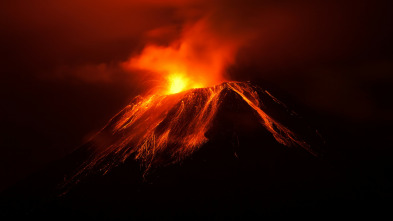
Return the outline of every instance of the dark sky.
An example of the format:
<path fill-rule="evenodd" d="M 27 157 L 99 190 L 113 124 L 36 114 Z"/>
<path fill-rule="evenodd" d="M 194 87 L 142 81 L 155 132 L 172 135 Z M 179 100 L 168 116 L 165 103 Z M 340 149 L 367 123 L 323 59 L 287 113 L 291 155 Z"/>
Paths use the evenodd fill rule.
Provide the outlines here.
<path fill-rule="evenodd" d="M 393 106 L 391 102 L 390 89 L 393 85 L 393 17 L 391 1 L 370 0 L 348 1 L 284 1 L 219 0 L 213 1 L 147 0 L 114 0 L 110 1 L 96 0 L 34 0 L 4 0 L 0 3 L 1 79 L 0 170 L 1 190 L 51 162 L 73 151 L 104 124 L 136 95 L 148 89 L 149 76 L 122 68 L 121 64 L 140 52 L 146 44 L 167 45 L 180 38 L 183 28 L 205 18 L 208 32 L 217 39 L 242 40 L 236 49 L 233 63 L 227 67 L 226 78 L 233 80 L 250 80 L 264 84 L 311 111 L 357 123 L 374 124 L 393 121 Z"/>

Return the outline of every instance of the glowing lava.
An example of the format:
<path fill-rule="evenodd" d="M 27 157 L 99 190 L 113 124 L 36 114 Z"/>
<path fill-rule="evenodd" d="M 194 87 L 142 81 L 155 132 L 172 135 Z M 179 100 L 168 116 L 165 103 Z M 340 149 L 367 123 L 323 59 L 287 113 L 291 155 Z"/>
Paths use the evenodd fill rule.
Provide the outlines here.
<path fill-rule="evenodd" d="M 183 91 L 186 86 L 186 81 L 181 75 L 173 74 L 175 75 L 171 75 L 168 77 L 169 81 L 169 86 L 168 93 L 170 94 L 177 93 Z"/>
<path fill-rule="evenodd" d="M 167 165 L 181 161 L 197 150 L 208 141 L 205 135 L 210 128 L 215 117 L 227 95 L 231 93 L 240 98 L 255 114 L 261 123 L 273 136 L 280 143 L 287 146 L 295 145 L 302 147 L 313 153 L 308 144 L 299 138 L 289 129 L 271 117 L 264 111 L 256 88 L 247 83 L 228 82 L 213 87 L 193 89 L 179 93 L 167 95 L 152 95 L 144 98 L 138 97 L 113 118 L 89 144 L 91 153 L 90 159 L 86 161 L 72 180 L 76 179 L 92 170 L 105 172 L 131 157 L 140 162 L 147 170 L 153 166 Z M 173 92 L 178 92 L 182 87 L 175 86 Z"/>
<path fill-rule="evenodd" d="M 202 87 L 198 84 L 194 83 L 192 83 L 192 81 L 183 74 L 175 73 L 177 74 L 170 74 L 167 78 L 167 86 L 168 84 L 166 91 L 162 92 L 165 94 L 173 94 L 178 93 L 182 91 L 194 88 L 198 88 Z"/>

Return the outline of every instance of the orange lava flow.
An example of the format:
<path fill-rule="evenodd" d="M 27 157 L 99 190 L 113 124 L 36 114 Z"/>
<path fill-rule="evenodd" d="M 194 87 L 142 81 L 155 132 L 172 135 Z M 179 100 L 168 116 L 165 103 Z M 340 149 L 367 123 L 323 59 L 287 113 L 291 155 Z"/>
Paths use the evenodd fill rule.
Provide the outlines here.
<path fill-rule="evenodd" d="M 132 157 L 143 164 L 147 170 L 152 166 L 167 165 L 181 161 L 197 150 L 209 140 L 204 135 L 209 129 L 226 95 L 230 93 L 240 97 L 259 117 L 260 122 L 274 137 L 279 143 L 289 146 L 294 144 L 302 147 L 312 152 L 308 144 L 297 138 L 288 128 L 277 122 L 262 110 L 261 101 L 255 88 L 248 83 L 228 82 L 222 84 L 206 88 L 193 89 L 176 94 L 166 95 L 153 95 L 143 98 L 138 96 L 131 104 L 127 106 L 111 120 L 91 142 L 90 149 L 92 153 L 90 159 L 85 162 L 75 177 L 86 173 L 91 170 L 98 170 L 104 172 Z"/>

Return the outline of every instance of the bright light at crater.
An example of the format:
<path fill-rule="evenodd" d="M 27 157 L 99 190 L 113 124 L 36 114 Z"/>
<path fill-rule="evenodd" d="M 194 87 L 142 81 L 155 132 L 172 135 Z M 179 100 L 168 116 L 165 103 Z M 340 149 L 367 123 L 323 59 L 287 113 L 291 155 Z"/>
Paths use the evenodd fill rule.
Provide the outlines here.
<path fill-rule="evenodd" d="M 186 88 L 188 80 L 183 76 L 180 74 L 173 74 L 168 77 L 168 89 L 167 93 L 170 94 L 178 93 L 182 91 Z"/>
<path fill-rule="evenodd" d="M 175 74 L 170 74 L 167 78 L 167 88 L 165 94 L 173 94 L 177 93 L 191 89 L 195 88 L 199 88 L 204 87 L 204 85 L 193 81 L 185 75 L 180 73 L 173 73 Z"/>

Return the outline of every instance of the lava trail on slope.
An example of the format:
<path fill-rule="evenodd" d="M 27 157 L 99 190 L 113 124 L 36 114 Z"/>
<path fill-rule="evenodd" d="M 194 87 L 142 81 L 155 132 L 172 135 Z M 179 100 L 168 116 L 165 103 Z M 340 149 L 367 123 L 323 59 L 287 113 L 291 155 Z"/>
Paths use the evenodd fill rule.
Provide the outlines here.
<path fill-rule="evenodd" d="M 77 183 L 83 176 L 93 172 L 107 173 L 110 169 L 124 162 L 131 157 L 135 158 L 147 172 L 152 167 L 163 166 L 180 162 L 197 150 L 208 141 L 206 134 L 212 126 L 215 117 L 220 110 L 223 101 L 231 99 L 235 102 L 241 101 L 252 111 L 259 121 L 272 135 L 276 141 L 286 146 L 298 146 L 303 148 L 314 155 L 319 155 L 302 136 L 300 136 L 266 113 L 264 101 L 260 98 L 262 94 L 266 102 L 273 102 L 282 106 L 286 107 L 268 92 L 248 83 L 238 82 L 226 82 L 212 87 L 191 89 L 180 93 L 167 95 L 152 95 L 144 98 L 138 97 L 114 117 L 109 122 L 98 134 L 87 143 L 87 151 L 89 156 L 74 174 L 66 181 L 66 185 Z M 228 96 L 237 96 L 236 101 Z"/>

